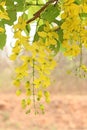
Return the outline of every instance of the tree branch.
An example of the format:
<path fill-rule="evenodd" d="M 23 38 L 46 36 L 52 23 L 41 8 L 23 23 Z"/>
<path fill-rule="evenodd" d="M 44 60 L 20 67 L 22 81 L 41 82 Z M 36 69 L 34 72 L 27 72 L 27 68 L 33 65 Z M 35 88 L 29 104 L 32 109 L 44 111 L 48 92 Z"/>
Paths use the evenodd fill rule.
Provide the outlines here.
<path fill-rule="evenodd" d="M 34 14 L 33 13 L 33 18 L 30 19 L 25 23 L 28 24 L 33 21 L 39 17 L 40 17 L 40 15 L 49 5 L 50 4 L 56 2 L 57 4 L 58 0 L 49 0 L 43 7 Z"/>

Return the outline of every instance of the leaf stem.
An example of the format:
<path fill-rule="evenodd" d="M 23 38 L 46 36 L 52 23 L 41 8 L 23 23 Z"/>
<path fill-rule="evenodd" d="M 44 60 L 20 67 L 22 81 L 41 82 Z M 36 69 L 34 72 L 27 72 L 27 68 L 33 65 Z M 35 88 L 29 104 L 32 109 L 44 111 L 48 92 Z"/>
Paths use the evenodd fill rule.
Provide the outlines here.
<path fill-rule="evenodd" d="M 35 97 L 35 87 L 34 82 L 35 78 L 34 80 L 35 76 L 35 60 L 33 58 L 33 100 L 35 112 L 36 114 L 36 110 Z"/>
<path fill-rule="evenodd" d="M 82 53 L 83 55 L 82 46 L 82 42 L 80 45 L 81 52 L 80 53 L 80 67 L 82 64 Z"/>

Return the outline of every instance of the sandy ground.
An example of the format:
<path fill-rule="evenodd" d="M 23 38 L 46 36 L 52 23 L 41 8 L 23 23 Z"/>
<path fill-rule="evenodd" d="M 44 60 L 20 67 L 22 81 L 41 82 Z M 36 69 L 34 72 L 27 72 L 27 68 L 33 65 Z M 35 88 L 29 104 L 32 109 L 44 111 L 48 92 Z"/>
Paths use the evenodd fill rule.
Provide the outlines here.
<path fill-rule="evenodd" d="M 25 111 L 21 109 L 20 100 L 14 93 L 8 94 L 10 93 L 0 93 L 0 130 L 87 130 L 87 96 L 85 95 L 79 96 L 81 95 L 53 95 L 53 94 L 51 95 L 52 99 L 50 104 L 46 106 L 45 114 L 40 114 L 36 115 L 32 112 L 29 114 L 25 114 Z"/>

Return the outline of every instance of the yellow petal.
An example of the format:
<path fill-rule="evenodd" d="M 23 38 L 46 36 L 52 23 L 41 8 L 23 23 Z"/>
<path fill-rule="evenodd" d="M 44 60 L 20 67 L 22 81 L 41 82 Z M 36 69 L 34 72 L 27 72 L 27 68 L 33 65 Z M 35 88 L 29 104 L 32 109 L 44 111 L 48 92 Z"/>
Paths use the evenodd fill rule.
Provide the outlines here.
<path fill-rule="evenodd" d="M 0 9 L 0 19 L 3 19 L 10 20 L 10 17 L 9 19 L 8 15 L 6 11 L 2 12 Z"/>
<path fill-rule="evenodd" d="M 4 30 L 1 26 L 0 29 L 0 33 L 4 32 Z"/>
<path fill-rule="evenodd" d="M 38 32 L 38 35 L 43 38 L 47 36 L 47 33 L 46 33 L 42 31 L 43 32 Z"/>
<path fill-rule="evenodd" d="M 4 1 L 0 3 L 1 6 L 4 7 L 6 2 Z"/>
<path fill-rule="evenodd" d="M 11 59 L 9 60 L 16 60 L 17 56 L 16 54 L 12 54 L 9 58 Z"/>

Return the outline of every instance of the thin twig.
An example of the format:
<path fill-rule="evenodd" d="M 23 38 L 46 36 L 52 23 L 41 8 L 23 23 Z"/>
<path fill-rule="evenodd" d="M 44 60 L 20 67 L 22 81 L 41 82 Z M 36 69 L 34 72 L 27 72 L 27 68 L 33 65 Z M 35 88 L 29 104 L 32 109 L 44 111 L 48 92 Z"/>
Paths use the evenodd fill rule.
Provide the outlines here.
<path fill-rule="evenodd" d="M 56 2 L 57 4 L 58 0 L 49 0 L 41 9 L 34 14 L 33 15 L 34 17 L 30 19 L 25 23 L 28 24 L 33 21 L 39 17 L 40 17 L 40 15 L 49 5 L 50 4 Z"/>
<path fill-rule="evenodd" d="M 80 68 L 82 64 L 83 53 L 82 46 L 82 42 L 80 45 L 80 51 L 81 49 L 80 56 Z"/>

